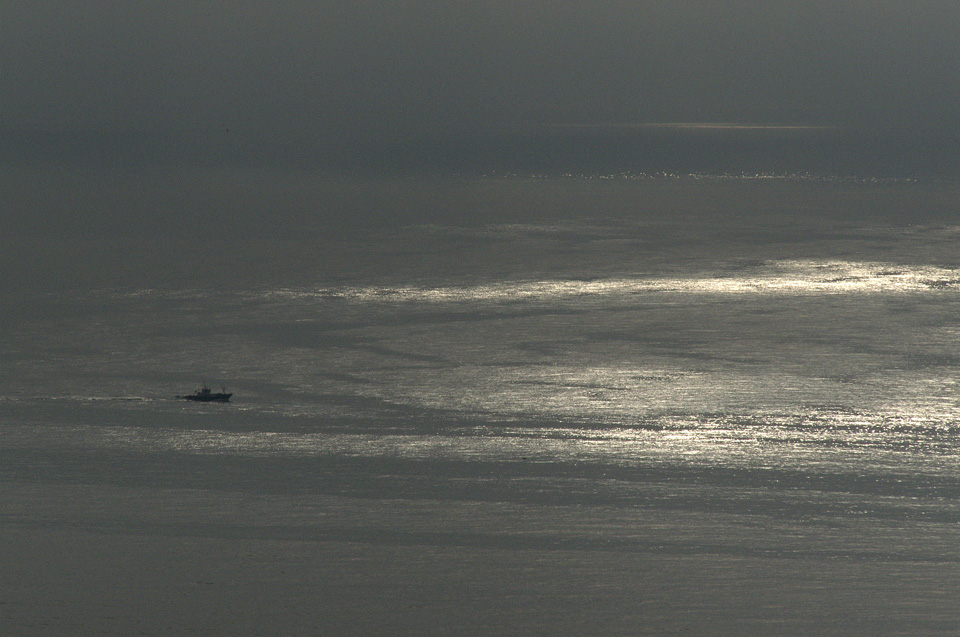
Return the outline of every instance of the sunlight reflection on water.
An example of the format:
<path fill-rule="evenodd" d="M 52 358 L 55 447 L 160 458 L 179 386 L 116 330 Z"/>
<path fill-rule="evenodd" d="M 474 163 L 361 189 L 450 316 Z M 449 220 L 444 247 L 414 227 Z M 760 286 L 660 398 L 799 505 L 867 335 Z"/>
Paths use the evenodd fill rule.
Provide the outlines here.
<path fill-rule="evenodd" d="M 61 426 L 56 428 L 12 425 L 5 428 L 5 448 L 30 448 L 48 442 L 53 431 L 60 447 L 123 450 L 129 452 L 174 452 L 191 454 L 272 457 L 323 457 L 334 456 L 442 461 L 551 462 L 590 462 L 608 465 L 635 466 L 683 462 L 696 455 L 695 462 L 722 466 L 810 468 L 812 462 L 822 469 L 855 466 L 862 470 L 907 464 L 915 471 L 941 473 L 960 464 L 960 450 L 953 440 L 960 434 L 960 421 L 885 414 L 813 410 L 803 414 L 792 414 L 673 416 L 648 418 L 631 427 L 561 426 L 538 423 L 463 425 L 440 434 L 361 434 L 317 432 L 227 431 L 212 429 L 182 429 L 112 426 Z"/>
<path fill-rule="evenodd" d="M 723 294 L 838 294 L 884 292 L 910 292 L 934 289 L 960 289 L 960 271 L 932 266 L 903 266 L 872 262 L 783 260 L 765 263 L 758 271 L 726 277 L 686 278 L 616 278 L 584 281 L 556 280 L 509 282 L 471 286 L 421 287 L 369 287 L 310 290 L 279 289 L 267 293 L 267 297 L 298 298 L 339 298 L 363 301 L 426 302 L 549 300 L 580 296 L 601 296 L 628 295 L 646 292 L 677 292 Z"/>

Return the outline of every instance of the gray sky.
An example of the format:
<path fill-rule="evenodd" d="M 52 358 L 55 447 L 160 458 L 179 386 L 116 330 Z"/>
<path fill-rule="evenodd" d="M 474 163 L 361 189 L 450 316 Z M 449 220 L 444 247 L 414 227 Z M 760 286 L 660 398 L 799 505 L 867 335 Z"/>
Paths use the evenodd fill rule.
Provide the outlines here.
<path fill-rule="evenodd" d="M 787 166 L 794 155 L 835 157 L 838 146 L 856 147 L 851 162 L 870 154 L 910 154 L 903 167 L 948 172 L 957 164 L 960 118 L 960 1 L 860 1 L 577 2 L 532 0 L 509 2 L 358 1 L 292 2 L 81 2 L 14 2 L 3 5 L 2 129 L 5 163 L 262 165 L 279 163 L 338 168 L 589 166 L 651 169 L 657 161 L 698 166 L 704 156 L 719 164 L 758 154 L 757 144 L 781 149 L 770 156 Z M 824 126 L 828 129 L 687 131 L 676 137 L 638 123 L 727 122 Z"/>

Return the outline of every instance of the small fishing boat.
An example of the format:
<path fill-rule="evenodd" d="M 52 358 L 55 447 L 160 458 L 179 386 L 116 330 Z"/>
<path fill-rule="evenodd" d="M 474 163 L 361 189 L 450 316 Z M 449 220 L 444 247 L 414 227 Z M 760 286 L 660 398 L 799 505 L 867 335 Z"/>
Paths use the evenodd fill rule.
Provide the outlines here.
<path fill-rule="evenodd" d="M 221 387 L 222 392 L 213 393 L 204 383 L 202 388 L 196 391 L 192 394 L 182 396 L 178 396 L 178 398 L 199 402 L 228 402 L 232 394 L 226 392 L 224 387 Z"/>

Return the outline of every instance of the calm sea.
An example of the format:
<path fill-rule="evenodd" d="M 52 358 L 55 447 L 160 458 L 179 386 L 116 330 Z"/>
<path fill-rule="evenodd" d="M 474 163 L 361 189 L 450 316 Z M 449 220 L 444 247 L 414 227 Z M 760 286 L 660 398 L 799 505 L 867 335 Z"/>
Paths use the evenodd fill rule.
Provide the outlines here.
<path fill-rule="evenodd" d="M 0 523 L 4 529 L 1 620 L 16 634 L 220 632 L 322 634 L 956 634 L 960 626 L 960 193 L 956 184 L 844 179 L 618 175 L 545 178 L 497 177 L 329 183 L 318 189 L 314 218 L 276 211 L 135 224 L 78 222 L 44 236 L 19 227 L 10 241 L 0 356 Z M 175 398 L 205 383 L 234 393 L 229 404 L 194 404 Z"/>

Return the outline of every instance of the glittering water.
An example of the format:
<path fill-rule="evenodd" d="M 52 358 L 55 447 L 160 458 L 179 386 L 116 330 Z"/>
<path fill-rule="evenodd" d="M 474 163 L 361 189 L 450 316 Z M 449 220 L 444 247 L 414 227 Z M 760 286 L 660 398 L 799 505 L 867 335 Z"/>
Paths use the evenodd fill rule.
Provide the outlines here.
<path fill-rule="evenodd" d="M 7 528 L 86 528 L 109 534 L 168 534 L 509 551 L 536 573 L 532 556 L 555 550 L 558 565 L 593 553 L 739 560 L 753 584 L 779 591 L 763 621 L 774 621 L 777 606 L 823 601 L 833 586 L 868 593 L 868 576 L 852 575 L 851 564 L 868 563 L 911 575 L 876 599 L 899 618 L 853 619 L 843 604 L 821 617 L 795 615 L 786 632 L 804 632 L 853 620 L 858 633 L 898 620 L 895 631 L 948 632 L 959 618 L 948 594 L 960 571 L 960 265 L 949 257 L 960 227 L 941 223 L 920 228 L 870 218 L 861 231 L 822 212 L 795 217 L 801 229 L 829 225 L 812 244 L 788 245 L 779 230 L 748 248 L 727 234 L 712 236 L 698 259 L 670 260 L 672 248 L 638 255 L 651 228 L 628 220 L 575 219 L 549 224 L 408 227 L 392 237 L 369 233 L 367 251 L 439 250 L 441 260 L 475 259 L 494 242 L 509 242 L 510 259 L 444 277 L 428 264 L 413 274 L 394 271 L 342 282 L 300 280 L 230 289 L 150 287 L 82 290 L 38 299 L 3 331 L 1 479 L 7 490 L 1 519 Z M 680 626 L 667 619 L 704 591 L 691 582 L 658 602 L 655 627 L 758 627 L 729 606 L 707 604 Z M 203 379 L 235 393 L 228 405 L 197 405 L 175 399 Z M 800 589 L 771 579 L 785 558 L 803 563 Z M 572 593 L 559 589 L 541 601 L 559 618 Z M 585 278 L 556 263 L 569 251 L 572 263 L 602 263 Z M 635 575 L 607 571 L 612 586 L 636 586 Z M 550 620 L 530 610 L 521 626 L 550 628 Z M 589 570 L 571 579 L 578 586 L 595 586 L 602 576 Z M 472 603 L 495 613 L 500 603 L 493 593 Z M 626 615 L 590 606 L 595 622 Z M 490 564 L 474 564 L 478 585 Z"/>

